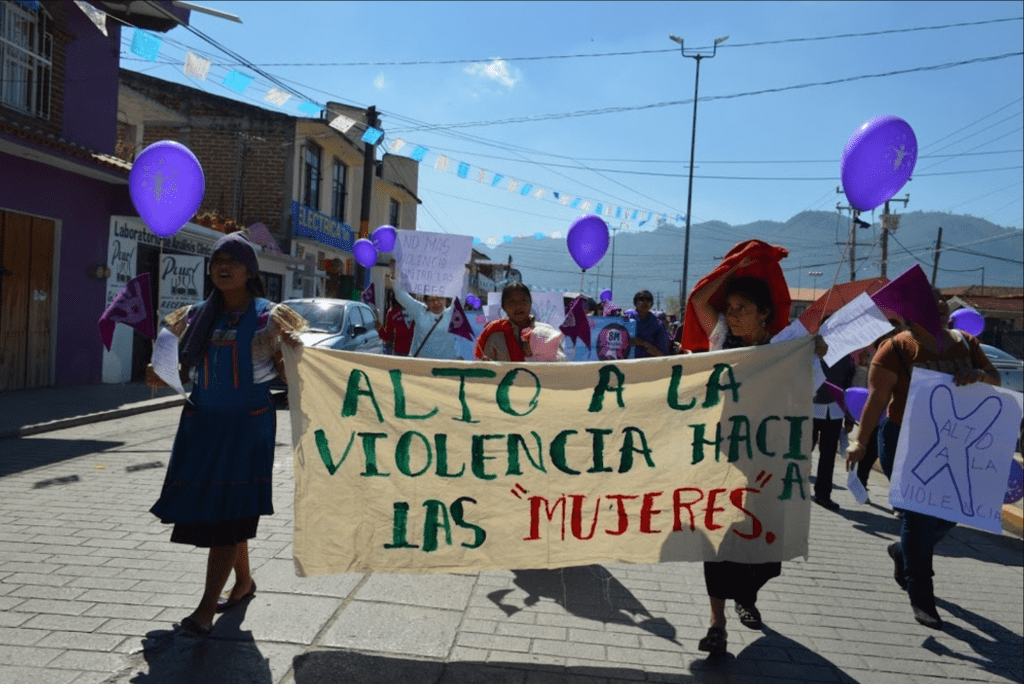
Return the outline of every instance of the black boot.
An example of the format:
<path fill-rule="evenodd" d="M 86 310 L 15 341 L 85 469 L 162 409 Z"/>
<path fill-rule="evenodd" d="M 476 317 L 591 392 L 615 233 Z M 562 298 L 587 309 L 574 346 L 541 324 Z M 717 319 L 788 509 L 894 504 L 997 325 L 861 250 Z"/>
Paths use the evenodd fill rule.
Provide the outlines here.
<path fill-rule="evenodd" d="M 897 543 L 892 543 L 887 547 L 887 551 L 894 563 L 894 580 L 903 590 L 907 590 L 907 582 L 904 573 L 904 566 L 902 552 Z"/>
<path fill-rule="evenodd" d="M 909 583 L 909 595 L 915 619 L 923 626 L 940 631 L 943 627 L 943 623 L 937 611 L 934 595 L 932 578 L 925 580 L 915 580 Z"/>

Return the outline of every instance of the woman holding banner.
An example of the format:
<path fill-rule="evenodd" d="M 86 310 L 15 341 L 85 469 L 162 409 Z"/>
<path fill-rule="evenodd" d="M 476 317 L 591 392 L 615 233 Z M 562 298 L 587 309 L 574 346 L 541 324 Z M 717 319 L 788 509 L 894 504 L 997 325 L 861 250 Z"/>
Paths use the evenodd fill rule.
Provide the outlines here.
<path fill-rule="evenodd" d="M 941 325 L 942 344 L 918 321 L 908 320 L 904 331 L 882 342 L 872 361 L 868 377 L 868 395 L 862 414 L 858 439 L 848 447 L 847 470 L 852 470 L 866 455 L 866 438 L 878 428 L 878 459 L 887 477 L 891 479 L 900 432 L 909 393 L 913 368 L 923 368 L 952 375 L 957 387 L 982 381 L 999 387 L 1001 378 L 973 336 Z M 894 563 L 894 580 L 908 593 L 914 616 L 920 624 L 933 629 L 942 629 L 943 624 L 935 604 L 933 577 L 933 559 L 935 546 L 957 523 L 912 511 L 903 511 L 899 541 L 890 545 L 887 550 Z M 949 320 L 948 304 L 938 291 L 934 290 L 940 321 Z M 887 406 L 888 413 L 879 426 L 879 419 Z"/>
<path fill-rule="evenodd" d="M 565 361 L 566 357 L 562 347 L 563 334 L 548 324 L 536 321 L 532 314 L 532 296 L 528 287 L 521 283 L 510 283 L 502 289 L 501 306 L 509 318 L 495 320 L 487 324 L 479 336 L 474 349 L 474 358 L 490 361 Z"/>
<path fill-rule="evenodd" d="M 204 593 L 197 608 L 180 623 L 187 632 L 202 636 L 210 633 L 215 614 L 233 608 L 254 595 L 256 588 L 249 566 L 248 540 L 255 537 L 260 516 L 273 514 L 271 483 L 277 417 L 269 394 L 270 380 L 279 375 L 284 378 L 281 344 L 301 345 L 295 333 L 307 327 L 305 320 L 288 307 L 266 300 L 255 250 L 241 232 L 228 234 L 216 242 L 210 262 L 210 277 L 215 288 L 206 302 L 174 311 L 164 319 L 170 331 L 180 338 L 180 367 L 183 380 L 190 376 L 194 384 L 189 402 L 183 410 L 160 497 L 150 511 L 164 523 L 174 523 L 171 541 L 209 549 Z M 236 582 L 226 599 L 218 599 L 233 569 Z M 151 366 L 147 367 L 147 382 L 154 387 L 164 385 Z"/>
<path fill-rule="evenodd" d="M 751 276 L 736 277 L 736 271 L 754 264 L 753 258 L 745 257 L 703 279 L 694 289 L 689 300 L 689 306 L 707 339 L 709 351 L 767 344 L 771 339 L 770 326 L 778 320 L 779 308 L 767 279 Z M 727 599 L 733 599 L 741 623 L 752 629 L 761 629 L 761 617 L 756 605 L 758 591 L 771 579 L 781 574 L 781 562 L 751 564 L 728 561 L 704 562 L 704 576 L 711 609 L 711 623 L 706 636 L 699 641 L 699 649 L 715 655 L 725 653 L 727 648 L 725 604 Z M 710 302 L 718 292 L 724 293 L 724 308 L 720 312 Z"/>

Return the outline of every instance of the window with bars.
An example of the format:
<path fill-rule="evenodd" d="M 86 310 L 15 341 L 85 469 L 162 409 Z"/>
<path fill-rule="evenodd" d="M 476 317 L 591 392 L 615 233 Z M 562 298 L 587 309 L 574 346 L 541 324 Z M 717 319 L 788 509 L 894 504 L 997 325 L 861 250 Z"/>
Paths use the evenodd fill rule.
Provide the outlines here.
<path fill-rule="evenodd" d="M 392 198 L 389 204 L 389 224 L 395 228 L 399 228 L 400 212 L 400 203 Z"/>
<path fill-rule="evenodd" d="M 304 149 L 303 186 L 303 203 L 312 208 L 319 211 L 319 205 L 321 174 L 321 151 L 318 146 L 307 142 Z"/>
<path fill-rule="evenodd" d="M 333 170 L 333 189 L 332 216 L 338 220 L 344 223 L 345 202 L 347 173 L 347 167 L 335 158 Z"/>
<path fill-rule="evenodd" d="M 45 9 L 32 10 L 12 2 L 1 2 L 0 7 L 0 104 L 40 118 L 50 119 L 50 97 L 53 42 L 50 19 Z"/>

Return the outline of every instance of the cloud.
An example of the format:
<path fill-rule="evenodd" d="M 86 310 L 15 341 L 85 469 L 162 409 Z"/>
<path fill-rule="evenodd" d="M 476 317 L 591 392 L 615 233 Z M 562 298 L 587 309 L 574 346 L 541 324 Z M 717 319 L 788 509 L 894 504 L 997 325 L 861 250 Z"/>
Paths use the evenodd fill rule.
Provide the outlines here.
<path fill-rule="evenodd" d="M 374 87 L 379 90 L 383 90 L 387 87 L 387 83 L 384 74 L 378 74 L 375 78 L 373 82 Z"/>
<path fill-rule="evenodd" d="M 522 77 L 521 73 L 515 69 L 510 70 L 504 60 L 498 58 L 488 64 L 478 63 L 467 67 L 465 71 L 471 75 L 484 77 L 496 81 L 509 88 L 513 87 Z"/>

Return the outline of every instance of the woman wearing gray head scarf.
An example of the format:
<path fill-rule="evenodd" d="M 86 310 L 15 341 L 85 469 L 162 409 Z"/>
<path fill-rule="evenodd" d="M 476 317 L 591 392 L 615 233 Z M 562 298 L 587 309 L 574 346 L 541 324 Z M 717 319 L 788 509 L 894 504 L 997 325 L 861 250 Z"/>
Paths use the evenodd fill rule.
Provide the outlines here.
<path fill-rule="evenodd" d="M 284 375 L 280 344 L 299 345 L 296 333 L 305 327 L 306 321 L 288 307 L 265 300 L 255 250 L 242 233 L 232 233 L 217 241 L 210 260 L 210 276 L 215 289 L 205 302 L 172 312 L 163 321 L 180 340 L 180 368 L 194 383 L 189 403 L 183 409 L 161 495 L 150 511 L 164 523 L 174 523 L 171 541 L 209 549 L 205 591 L 197 609 L 180 623 L 185 630 L 198 635 L 210 634 L 215 613 L 230 609 L 254 595 L 256 587 L 249 569 L 248 539 L 255 538 L 259 516 L 272 514 L 271 479 L 277 418 L 268 392 L 271 379 Z M 233 569 L 237 578 L 227 599 L 218 599 Z M 149 366 L 146 380 L 155 387 L 163 384 Z"/>

